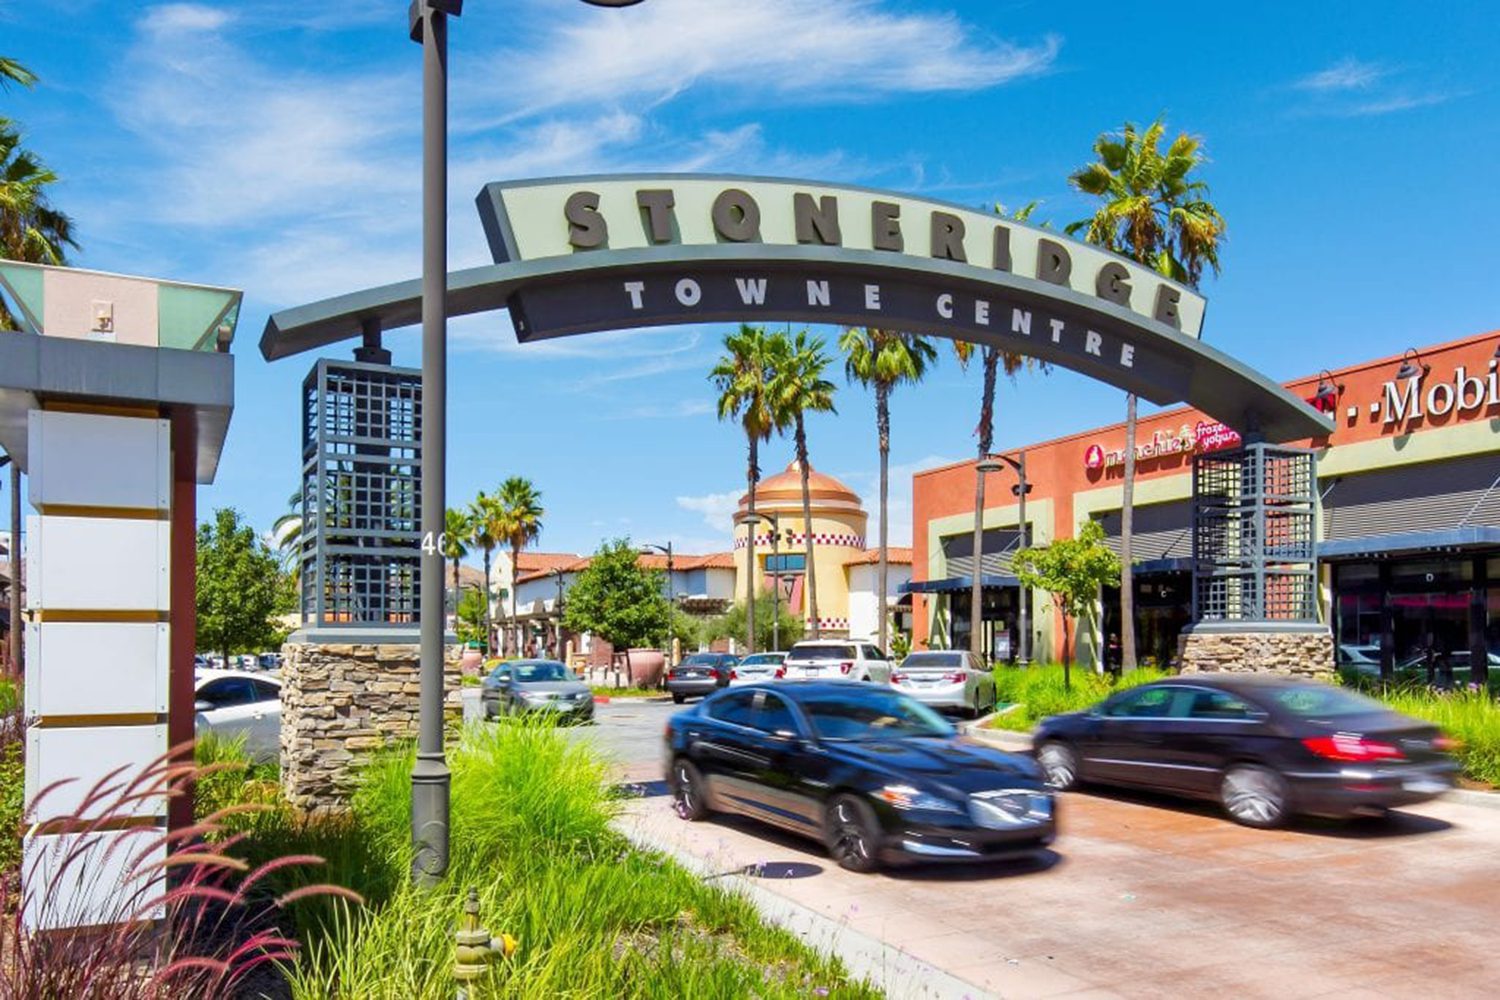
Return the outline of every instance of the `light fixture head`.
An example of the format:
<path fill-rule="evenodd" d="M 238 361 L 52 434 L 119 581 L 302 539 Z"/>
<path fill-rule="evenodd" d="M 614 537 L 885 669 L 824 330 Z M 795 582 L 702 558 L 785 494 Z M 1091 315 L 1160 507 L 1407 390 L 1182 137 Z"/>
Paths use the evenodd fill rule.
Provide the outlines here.
<path fill-rule="evenodd" d="M 982 474 L 993 473 L 1003 472 L 1004 466 L 997 458 L 992 457 L 988 457 L 976 463 L 976 471 Z"/>
<path fill-rule="evenodd" d="M 1430 371 L 1430 364 L 1423 362 L 1414 348 L 1408 348 L 1404 354 L 1396 376 L 1398 380 L 1405 380 L 1423 377 Z"/>
<path fill-rule="evenodd" d="M 584 0 L 584 2 L 595 6 L 604 7 L 628 7 L 642 2 L 642 0 Z"/>

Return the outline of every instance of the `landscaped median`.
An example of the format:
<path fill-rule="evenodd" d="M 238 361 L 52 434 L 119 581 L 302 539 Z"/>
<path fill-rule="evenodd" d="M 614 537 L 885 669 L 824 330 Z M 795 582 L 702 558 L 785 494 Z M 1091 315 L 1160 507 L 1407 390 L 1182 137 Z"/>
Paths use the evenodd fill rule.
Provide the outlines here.
<path fill-rule="evenodd" d="M 1467 688 L 1450 691 L 1434 690 L 1412 683 L 1382 687 L 1350 676 L 1346 682 L 1404 714 L 1433 723 L 1458 742 L 1455 753 L 1468 780 L 1486 786 L 1500 786 L 1500 701 L 1483 690 Z M 998 703 L 1016 706 L 985 721 L 985 728 L 1029 733 L 1046 716 L 1082 710 L 1103 700 L 1117 690 L 1168 677 L 1169 673 L 1145 667 L 1127 673 L 1118 679 L 1084 669 L 1072 669 L 1071 686 L 1065 687 L 1060 664 L 1019 668 L 1002 667 L 995 670 Z"/>

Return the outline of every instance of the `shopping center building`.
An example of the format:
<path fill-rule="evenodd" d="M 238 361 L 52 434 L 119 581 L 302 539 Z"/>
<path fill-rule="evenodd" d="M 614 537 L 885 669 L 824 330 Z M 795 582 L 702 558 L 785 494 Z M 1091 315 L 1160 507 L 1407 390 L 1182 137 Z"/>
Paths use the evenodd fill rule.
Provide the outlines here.
<path fill-rule="evenodd" d="M 1314 450 L 1318 461 L 1320 613 L 1332 628 L 1339 659 L 1368 665 L 1433 664 L 1457 668 L 1500 661 L 1500 574 L 1500 332 L 1492 332 L 1291 380 L 1285 386 L 1335 418 L 1335 430 L 1326 438 L 1289 443 Z M 1240 435 L 1191 408 L 1174 408 L 1139 420 L 1133 530 L 1137 648 L 1141 662 L 1174 663 L 1178 636 L 1191 617 L 1193 455 L 1238 446 Z M 969 644 L 976 463 L 968 460 L 914 476 L 914 572 L 911 584 L 916 648 Z M 1089 519 L 1100 521 L 1111 547 L 1119 549 L 1125 429 L 1117 424 L 1025 447 L 1027 519 L 1033 545 L 1071 536 Z M 1010 564 L 1020 540 L 1015 471 L 989 476 L 980 559 L 984 597 L 980 617 L 984 646 L 1000 659 L 1014 659 L 1019 651 L 1018 613 L 1023 596 Z M 1079 629 L 1076 651 L 1081 661 L 1098 663 L 1117 654 L 1120 595 L 1107 592 L 1093 626 Z M 1046 594 L 1030 595 L 1033 660 L 1058 658 L 1063 632 Z"/>

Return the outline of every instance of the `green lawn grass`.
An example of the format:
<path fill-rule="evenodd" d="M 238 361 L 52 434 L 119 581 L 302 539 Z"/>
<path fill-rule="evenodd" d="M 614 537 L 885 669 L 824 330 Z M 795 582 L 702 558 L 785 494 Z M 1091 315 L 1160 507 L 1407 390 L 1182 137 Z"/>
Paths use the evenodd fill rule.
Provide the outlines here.
<path fill-rule="evenodd" d="M 613 698 L 646 698 L 665 697 L 666 693 L 660 690 L 652 689 L 642 689 L 630 687 L 617 688 L 599 685 L 594 685 L 591 689 L 595 695 Z"/>
<path fill-rule="evenodd" d="M 993 718 L 987 725 L 991 728 L 1028 732 L 1043 718 L 1052 715 L 1081 710 L 1101 701 L 1115 691 L 1161 678 L 1168 674 L 1151 668 L 1141 668 L 1126 674 L 1117 681 L 1110 675 L 1100 675 L 1086 667 L 1073 666 L 1069 685 L 1065 686 L 1063 668 L 1059 663 L 1024 667 L 999 667 L 994 670 L 997 701 L 1018 704 L 1019 708 Z"/>
<path fill-rule="evenodd" d="M 469 888 L 478 890 L 482 923 L 492 934 L 509 933 L 520 941 L 519 950 L 470 993 L 477 997 L 833 997 L 873 997 L 879 995 L 787 933 L 765 925 L 746 899 L 705 883 L 663 857 L 636 850 L 609 825 L 619 805 L 606 764 L 588 747 L 567 741 L 553 726 L 530 720 L 508 720 L 467 730 L 448 756 L 452 774 L 452 863 L 446 881 L 428 893 L 410 887 L 410 747 L 388 752 L 369 764 L 349 816 L 305 822 L 282 807 L 236 819 L 251 835 L 244 848 L 266 858 L 308 852 L 329 858 L 326 870 L 311 876 L 354 888 L 368 900 L 364 907 L 326 899 L 310 900 L 293 910 L 303 956 L 288 972 L 294 998 L 335 998 L 451 998 L 454 926 Z M 271 889 L 279 894 L 310 875 L 291 871 Z"/>
<path fill-rule="evenodd" d="M 24 740 L 21 692 L 8 681 L 0 680 L 0 876 L 19 866 L 21 858 L 21 825 L 24 809 Z"/>

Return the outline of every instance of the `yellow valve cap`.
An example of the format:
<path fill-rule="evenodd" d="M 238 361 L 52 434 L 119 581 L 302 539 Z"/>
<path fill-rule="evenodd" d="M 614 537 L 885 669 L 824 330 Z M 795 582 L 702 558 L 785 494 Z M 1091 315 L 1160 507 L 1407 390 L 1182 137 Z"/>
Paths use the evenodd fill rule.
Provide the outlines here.
<path fill-rule="evenodd" d="M 504 958 L 511 958 L 518 948 L 518 941 L 508 933 L 503 933 L 492 940 L 491 947 Z"/>

